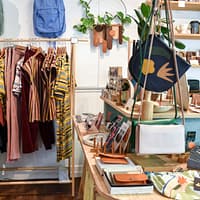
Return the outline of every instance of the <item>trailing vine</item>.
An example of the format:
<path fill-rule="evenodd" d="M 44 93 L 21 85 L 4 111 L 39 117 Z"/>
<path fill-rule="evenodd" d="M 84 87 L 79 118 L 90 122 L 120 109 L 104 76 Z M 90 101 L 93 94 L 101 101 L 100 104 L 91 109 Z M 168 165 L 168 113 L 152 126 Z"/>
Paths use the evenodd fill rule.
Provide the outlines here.
<path fill-rule="evenodd" d="M 132 23 L 132 17 L 129 15 L 120 11 L 119 11 L 114 15 L 108 12 L 105 12 L 103 16 L 97 15 L 99 16 L 95 16 L 90 10 L 90 3 L 91 1 L 88 2 L 83 0 L 80 0 L 80 3 L 82 7 L 84 10 L 84 16 L 80 19 L 80 23 L 73 26 L 73 28 L 80 32 L 85 34 L 86 33 L 90 30 L 91 30 L 97 25 L 101 25 L 103 24 L 110 25 L 116 21 L 117 19 L 123 28 L 123 33 L 124 33 L 124 26 Z M 129 38 L 123 34 L 123 39 L 126 40 L 130 39 Z M 123 2 L 122 2 L 124 6 L 125 6 Z"/>

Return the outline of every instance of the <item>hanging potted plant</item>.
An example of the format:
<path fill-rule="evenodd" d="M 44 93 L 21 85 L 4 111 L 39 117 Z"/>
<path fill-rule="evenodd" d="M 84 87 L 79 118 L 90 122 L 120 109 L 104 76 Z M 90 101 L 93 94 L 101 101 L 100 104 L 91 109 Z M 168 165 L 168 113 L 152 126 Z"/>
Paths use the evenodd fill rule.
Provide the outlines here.
<path fill-rule="evenodd" d="M 99 16 L 95 16 L 90 10 L 90 2 L 92 1 L 87 2 L 83 0 L 80 0 L 80 3 L 84 10 L 84 16 L 80 19 L 80 23 L 73 26 L 74 29 L 84 34 L 89 32 L 90 31 L 94 32 L 93 33 L 93 45 L 95 46 L 99 46 L 97 45 L 102 44 L 102 49 L 104 53 L 108 50 L 106 49 L 112 49 L 112 40 L 116 38 L 119 42 L 120 45 L 124 41 L 128 41 L 129 37 L 125 35 L 124 36 L 125 29 L 125 25 L 129 25 L 132 21 L 132 17 L 129 15 L 120 11 L 116 12 L 114 15 L 108 12 L 105 12 L 103 16 L 97 15 Z M 117 24 L 114 22 L 118 21 L 119 23 Z M 123 2 L 122 2 L 124 6 L 125 6 Z"/>

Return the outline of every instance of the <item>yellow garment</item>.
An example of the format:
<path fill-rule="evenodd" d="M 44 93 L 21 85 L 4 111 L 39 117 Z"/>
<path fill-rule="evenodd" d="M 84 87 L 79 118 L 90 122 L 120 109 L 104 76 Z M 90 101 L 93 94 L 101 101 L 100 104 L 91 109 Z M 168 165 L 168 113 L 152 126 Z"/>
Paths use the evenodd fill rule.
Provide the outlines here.
<path fill-rule="evenodd" d="M 70 66 L 67 60 L 66 55 L 66 54 L 58 55 L 58 56 L 56 60 L 56 67 L 57 75 L 54 88 L 54 95 L 56 102 L 56 136 L 57 156 L 57 161 L 63 160 L 70 157 L 72 152 L 72 136 L 71 117 L 70 96 Z"/>

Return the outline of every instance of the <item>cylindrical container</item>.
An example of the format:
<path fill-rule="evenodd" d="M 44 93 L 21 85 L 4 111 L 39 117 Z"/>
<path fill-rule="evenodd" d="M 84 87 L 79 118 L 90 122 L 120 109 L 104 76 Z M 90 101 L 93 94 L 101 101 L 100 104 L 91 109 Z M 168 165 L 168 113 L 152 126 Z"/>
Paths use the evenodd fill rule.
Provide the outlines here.
<path fill-rule="evenodd" d="M 154 105 L 152 101 L 144 100 L 143 102 L 142 109 L 141 120 L 152 120 L 153 118 L 153 107 Z"/>
<path fill-rule="evenodd" d="M 190 23 L 191 29 L 191 33 L 194 34 L 199 34 L 199 21 L 191 21 Z"/>

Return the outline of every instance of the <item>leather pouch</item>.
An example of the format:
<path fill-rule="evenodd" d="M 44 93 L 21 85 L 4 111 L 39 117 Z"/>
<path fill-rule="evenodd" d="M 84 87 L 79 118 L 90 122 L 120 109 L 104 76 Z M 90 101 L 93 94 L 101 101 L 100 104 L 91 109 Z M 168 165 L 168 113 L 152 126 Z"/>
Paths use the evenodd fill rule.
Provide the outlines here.
<path fill-rule="evenodd" d="M 126 164 L 129 162 L 124 158 L 116 158 L 104 157 L 100 157 L 100 159 L 103 163 L 110 164 Z"/>
<path fill-rule="evenodd" d="M 125 173 L 127 174 L 123 173 L 125 174 L 121 173 L 119 174 L 117 173 L 113 174 L 113 176 L 114 180 L 118 183 L 127 184 L 146 184 L 146 182 L 148 179 L 147 175 L 143 173 L 141 174 L 129 174 Z"/>
<path fill-rule="evenodd" d="M 123 154 L 117 154 L 105 153 L 99 152 L 99 156 L 102 157 L 116 158 L 125 158 L 125 155 Z"/>

